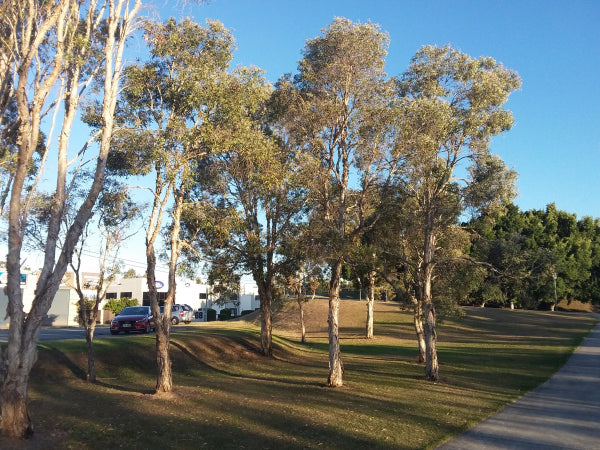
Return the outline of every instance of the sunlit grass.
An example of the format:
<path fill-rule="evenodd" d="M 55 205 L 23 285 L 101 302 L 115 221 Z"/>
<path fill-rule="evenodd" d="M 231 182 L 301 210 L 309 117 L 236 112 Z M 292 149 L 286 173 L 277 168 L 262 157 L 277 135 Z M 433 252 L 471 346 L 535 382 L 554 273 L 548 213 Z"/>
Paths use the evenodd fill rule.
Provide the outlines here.
<path fill-rule="evenodd" d="M 81 379 L 86 366 L 85 341 L 49 342 L 40 346 L 40 356 L 31 385 L 31 411 L 37 434 L 24 448 L 246 448 L 358 448 L 430 448 L 486 417 L 545 380 L 557 370 L 596 322 L 589 315 L 470 309 L 464 319 L 447 319 L 439 328 L 440 383 L 425 382 L 423 365 L 417 364 L 411 316 L 394 304 L 376 304 L 375 339 L 363 339 L 365 303 L 343 301 L 341 313 L 341 342 L 345 371 L 343 388 L 326 388 L 327 364 L 326 301 L 308 303 L 308 343 L 301 344 L 293 310 L 280 313 L 275 319 L 274 359 L 259 357 L 259 329 L 256 324 L 241 321 L 190 326 L 173 335 L 172 354 L 175 390 L 171 395 L 151 395 L 156 382 L 154 336 L 124 336 L 96 340 L 98 384 L 90 385 Z"/>

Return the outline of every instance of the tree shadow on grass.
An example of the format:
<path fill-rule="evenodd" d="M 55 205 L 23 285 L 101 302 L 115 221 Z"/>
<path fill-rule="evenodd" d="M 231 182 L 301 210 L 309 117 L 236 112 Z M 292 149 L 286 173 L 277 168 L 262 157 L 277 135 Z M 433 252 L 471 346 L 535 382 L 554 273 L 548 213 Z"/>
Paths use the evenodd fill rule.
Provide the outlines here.
<path fill-rule="evenodd" d="M 85 380 L 87 375 L 86 371 L 81 368 L 61 351 L 56 348 L 57 347 L 47 346 L 48 351 L 53 358 L 54 358 L 56 362 L 62 365 L 66 368 L 76 377 L 80 379 Z"/>

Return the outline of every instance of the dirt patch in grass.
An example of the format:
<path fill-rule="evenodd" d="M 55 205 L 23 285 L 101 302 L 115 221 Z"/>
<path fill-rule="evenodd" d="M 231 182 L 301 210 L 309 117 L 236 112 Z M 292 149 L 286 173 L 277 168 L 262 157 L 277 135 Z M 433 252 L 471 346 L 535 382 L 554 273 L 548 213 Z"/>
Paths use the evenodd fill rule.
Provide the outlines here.
<path fill-rule="evenodd" d="M 577 300 L 571 300 L 570 302 L 564 299 L 559 302 L 557 306 L 559 311 L 576 312 L 588 312 L 586 313 L 598 312 L 600 311 L 598 307 L 588 302 L 584 303 Z"/>

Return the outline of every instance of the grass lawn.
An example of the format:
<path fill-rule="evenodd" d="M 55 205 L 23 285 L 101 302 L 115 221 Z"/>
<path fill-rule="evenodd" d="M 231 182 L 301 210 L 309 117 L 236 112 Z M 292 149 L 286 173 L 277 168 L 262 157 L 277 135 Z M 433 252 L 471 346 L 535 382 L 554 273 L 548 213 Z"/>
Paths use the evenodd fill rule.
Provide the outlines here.
<path fill-rule="evenodd" d="M 276 315 L 274 323 L 274 359 L 259 357 L 259 326 L 251 320 L 189 325 L 171 337 L 175 392 L 159 396 L 152 394 L 156 380 L 154 335 L 122 335 L 95 341 L 98 384 L 92 385 L 83 381 L 86 364 L 85 342 L 81 340 L 42 343 L 30 386 L 31 412 L 36 432 L 32 440 L 24 442 L 0 441 L 1 448 L 169 448 L 270 449 L 295 448 L 346 449 L 401 448 L 431 448 L 483 419 L 544 381 L 560 368 L 596 322 L 591 316 L 578 313 L 532 312 L 474 308 L 466 310 L 465 318 L 447 319 L 438 327 L 438 337 L 441 383 L 424 382 L 424 367 L 417 362 L 411 315 L 392 303 L 376 303 L 374 340 L 364 340 L 365 302 L 343 301 L 341 307 L 341 342 L 345 373 L 345 387 L 332 389 L 325 386 L 328 372 L 326 301 L 316 300 L 306 305 L 308 344 L 300 344 L 294 303 Z"/>

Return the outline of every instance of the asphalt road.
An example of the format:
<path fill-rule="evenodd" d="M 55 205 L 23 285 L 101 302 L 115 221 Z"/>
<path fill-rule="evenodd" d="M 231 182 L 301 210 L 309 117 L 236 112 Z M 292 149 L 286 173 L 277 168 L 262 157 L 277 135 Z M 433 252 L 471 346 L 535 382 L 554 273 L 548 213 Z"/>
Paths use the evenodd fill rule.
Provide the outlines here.
<path fill-rule="evenodd" d="M 45 327 L 41 329 L 40 340 L 41 341 L 76 339 L 85 339 L 85 331 L 83 328 L 71 327 Z M 128 335 L 122 333 L 114 336 L 110 334 L 110 328 L 106 325 L 101 325 L 96 327 L 94 335 L 94 339 L 101 338 L 122 338 Z M 179 332 L 190 328 L 192 325 L 180 324 L 171 327 L 171 332 Z M 0 329 L 0 343 L 4 343 L 8 341 L 8 328 L 4 329 Z"/>
<path fill-rule="evenodd" d="M 600 449 L 600 322 L 584 341 L 561 370 L 545 383 L 506 407 L 501 411 L 437 448 L 445 450 L 518 449 L 579 449 L 583 450 Z"/>

